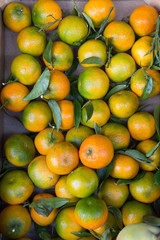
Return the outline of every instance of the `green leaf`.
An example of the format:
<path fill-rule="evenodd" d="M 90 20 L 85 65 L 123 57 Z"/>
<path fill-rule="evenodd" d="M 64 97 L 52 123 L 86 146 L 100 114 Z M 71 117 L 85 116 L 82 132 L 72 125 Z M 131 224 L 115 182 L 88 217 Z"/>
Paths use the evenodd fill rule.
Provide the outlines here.
<path fill-rule="evenodd" d="M 77 130 L 81 121 L 81 105 L 77 99 L 75 99 L 73 103 L 74 107 L 74 119 L 75 129 Z"/>
<path fill-rule="evenodd" d="M 82 238 L 83 237 L 91 237 L 93 235 L 91 233 L 87 232 L 70 232 L 73 234 L 78 237 Z"/>
<path fill-rule="evenodd" d="M 75 82 L 71 84 L 71 94 L 75 100 L 76 98 L 80 103 L 82 105 L 84 101 L 83 98 L 79 93 L 77 87 L 77 82 Z"/>
<path fill-rule="evenodd" d="M 109 177 L 111 171 L 114 165 L 114 161 L 112 160 L 106 168 L 106 170 L 105 179 Z"/>
<path fill-rule="evenodd" d="M 90 120 L 93 114 L 94 108 L 93 110 L 93 106 L 91 102 L 88 102 L 85 106 L 85 107 L 87 114 L 87 118 L 86 122 Z"/>
<path fill-rule="evenodd" d="M 77 57 L 73 62 L 72 66 L 66 71 L 65 70 L 65 75 L 68 76 L 72 75 L 72 72 L 73 74 L 76 70 L 79 64 L 79 61 Z"/>
<path fill-rule="evenodd" d="M 2 240 L 2 234 L 0 232 L 0 240 Z"/>
<path fill-rule="evenodd" d="M 89 230 L 96 238 L 96 239 L 100 240 L 100 239 L 99 235 L 95 232 L 93 231 L 95 230 Z"/>
<path fill-rule="evenodd" d="M 52 60 L 51 58 L 51 54 L 52 44 L 53 46 L 52 38 L 57 35 L 57 32 L 56 32 L 52 34 L 44 51 L 43 56 L 46 61 L 51 64 Z"/>
<path fill-rule="evenodd" d="M 156 184 L 160 187 L 160 169 L 158 169 L 155 174 L 155 180 Z"/>
<path fill-rule="evenodd" d="M 75 0 L 72 0 L 73 5 L 74 7 L 74 11 L 76 11 L 78 15 L 78 16 L 83 18 L 83 16 L 82 12 L 81 12 L 76 4 Z"/>
<path fill-rule="evenodd" d="M 101 130 L 101 129 L 95 121 L 94 124 L 94 129 L 96 134 L 100 134 Z"/>
<path fill-rule="evenodd" d="M 154 111 L 154 115 L 156 130 L 158 135 L 160 138 L 160 104 L 157 104 Z"/>
<path fill-rule="evenodd" d="M 50 234 L 49 233 L 47 229 L 47 227 L 45 227 L 35 224 L 34 227 L 35 225 L 35 230 L 39 237 L 43 240 L 51 240 L 52 239 Z"/>
<path fill-rule="evenodd" d="M 116 184 L 119 186 L 125 184 L 129 184 L 137 181 L 143 177 L 145 173 L 146 172 L 143 171 L 139 172 L 137 176 L 132 179 L 121 179 L 115 180 Z"/>
<path fill-rule="evenodd" d="M 49 85 L 50 77 L 50 72 L 48 68 L 45 68 L 45 69 L 37 81 L 34 85 L 33 89 L 30 92 L 27 96 L 22 99 L 25 101 L 27 101 L 35 99 L 44 94 L 47 89 Z"/>
<path fill-rule="evenodd" d="M 106 101 L 114 94 L 118 92 L 127 88 L 127 84 L 119 84 L 121 85 L 117 85 L 110 90 L 105 97 L 104 101 L 105 100 Z"/>
<path fill-rule="evenodd" d="M 39 28 L 40 28 L 39 31 L 40 32 L 46 28 L 46 30 L 53 25 L 59 21 L 63 20 L 61 19 L 63 18 L 56 19 L 53 17 L 53 15 L 51 14 L 47 16 L 51 16 L 54 18 L 52 19 L 55 19 L 54 21 L 52 22 L 51 22 L 44 24 L 38 25 L 34 25 Z"/>
<path fill-rule="evenodd" d="M 82 12 L 83 15 L 88 24 L 93 30 L 95 33 L 96 31 L 96 29 L 95 28 L 92 20 L 86 13 Z"/>
<path fill-rule="evenodd" d="M 80 64 L 95 64 L 104 65 L 103 61 L 98 57 L 94 56 L 93 57 L 89 57 L 83 60 Z"/>
<path fill-rule="evenodd" d="M 155 154 L 158 149 L 160 146 L 160 142 L 158 142 L 155 147 L 146 153 L 146 157 L 148 157 L 148 158 Z"/>
<path fill-rule="evenodd" d="M 105 239 L 110 240 L 112 240 L 112 233 L 110 228 L 106 229 L 103 233 L 101 238 L 99 239 L 102 240 L 107 240 Z"/>
<path fill-rule="evenodd" d="M 2 83 L 3 86 L 8 84 L 11 83 L 19 81 L 18 80 L 18 78 L 14 78 L 13 74 L 11 73 L 8 78 L 7 81 Z"/>
<path fill-rule="evenodd" d="M 123 125 L 126 125 L 128 123 L 126 121 L 119 118 L 111 115 L 110 118 L 111 123 L 112 122 L 119 123 Z"/>
<path fill-rule="evenodd" d="M 122 229 L 123 227 L 122 215 L 120 209 L 116 207 L 112 206 L 108 206 L 108 211 L 111 212 L 114 216 L 118 225 L 119 229 Z"/>
<path fill-rule="evenodd" d="M 147 107 L 151 105 L 149 104 L 144 104 L 146 105 L 142 105 L 138 107 L 137 112 L 140 112 Z"/>
<path fill-rule="evenodd" d="M 97 177 L 98 175 L 99 183 L 100 183 L 105 179 L 106 171 L 107 167 L 103 167 L 105 168 L 96 169 Z"/>
<path fill-rule="evenodd" d="M 64 209 L 65 208 L 76 206 L 77 202 L 71 202 L 67 203 L 60 208 L 60 210 Z"/>
<path fill-rule="evenodd" d="M 57 131 L 59 131 L 61 124 L 62 120 L 61 111 L 58 104 L 55 100 L 51 99 L 49 101 L 48 99 L 48 104 L 53 114 L 53 117 L 56 124 Z"/>
<path fill-rule="evenodd" d="M 140 98 L 141 102 L 142 101 L 148 98 L 148 97 L 152 91 L 153 85 L 153 81 L 152 77 L 148 74 L 147 74 L 145 70 L 143 69 L 145 73 L 146 79 L 147 77 L 147 82 L 143 90 L 143 92 Z"/>
<path fill-rule="evenodd" d="M 2 166 L 0 174 L 0 178 L 1 178 L 8 172 L 14 170 L 21 169 L 18 167 L 14 167 L 10 166 L 8 161 L 6 160 L 8 159 L 4 159 L 2 163 Z"/>
<path fill-rule="evenodd" d="M 160 227 L 160 218 L 157 217 L 152 215 L 147 215 L 143 216 L 143 222 L 153 226 Z"/>
<path fill-rule="evenodd" d="M 152 65 L 151 69 L 154 70 L 155 70 L 159 71 L 160 69 L 160 67 L 155 65 Z"/>
<path fill-rule="evenodd" d="M 78 81 L 78 76 L 76 75 L 69 75 L 67 76 L 71 84 L 72 83 L 73 85 L 73 83 Z"/>

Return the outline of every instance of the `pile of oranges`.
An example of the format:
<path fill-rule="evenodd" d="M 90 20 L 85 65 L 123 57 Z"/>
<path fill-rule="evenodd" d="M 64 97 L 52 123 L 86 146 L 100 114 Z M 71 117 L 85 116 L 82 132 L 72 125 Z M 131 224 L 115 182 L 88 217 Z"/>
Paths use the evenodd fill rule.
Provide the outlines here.
<path fill-rule="evenodd" d="M 143 222 L 145 215 L 155 215 L 160 216 L 160 211 L 156 207 L 160 197 L 160 104 L 156 105 L 154 113 L 146 112 L 142 101 L 160 94 L 160 45 L 159 34 L 160 18 L 156 9 L 150 6 L 145 5 L 137 7 L 131 14 L 127 22 L 114 20 L 116 13 L 114 3 L 110 0 L 87 0 L 82 13 L 74 1 L 72 15 L 62 16 L 62 11 L 58 3 L 53 0 L 37 0 L 31 10 L 26 5 L 20 2 L 14 2 L 7 5 L 3 12 L 3 21 L 6 27 L 17 33 L 17 44 L 21 53 L 14 58 L 11 65 L 11 73 L 9 79 L 5 82 L 0 94 L 1 108 L 16 113 L 21 112 L 21 122 L 24 128 L 24 132 L 10 135 L 3 145 L 5 159 L 0 177 L 0 197 L 3 202 L 3 209 L 0 214 L 0 232 L 6 239 L 57 239 L 74 240 L 115 239 L 122 228 L 130 224 Z M 33 222 L 37 237 L 30 229 Z"/>

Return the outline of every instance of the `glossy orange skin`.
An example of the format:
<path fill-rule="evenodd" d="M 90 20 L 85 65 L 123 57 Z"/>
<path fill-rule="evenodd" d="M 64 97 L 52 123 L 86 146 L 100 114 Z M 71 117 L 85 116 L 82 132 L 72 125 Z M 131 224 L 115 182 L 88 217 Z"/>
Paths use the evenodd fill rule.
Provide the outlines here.
<path fill-rule="evenodd" d="M 130 16 L 129 22 L 131 26 L 135 32 L 138 36 L 143 36 L 148 35 L 154 31 L 155 31 L 156 27 L 156 21 L 158 17 L 158 13 L 156 9 L 151 6 L 145 5 L 141 5 L 143 6 L 140 6 L 135 9 L 134 10 Z"/>
<path fill-rule="evenodd" d="M 31 218 L 29 213 L 27 209 L 21 205 L 13 205 L 15 206 L 10 205 L 6 207 L 1 211 L 0 216 L 1 221 L 0 224 L 0 232 L 8 239 L 15 239 L 23 237 L 29 230 L 31 226 Z"/>
<path fill-rule="evenodd" d="M 41 226 L 46 226 L 52 223 L 54 220 L 57 214 L 57 210 L 58 211 L 56 208 L 52 210 L 49 216 L 47 217 L 44 216 L 38 213 L 33 209 L 35 208 L 31 208 L 30 213 L 32 218 L 34 222 Z M 47 193 L 42 193 L 35 195 L 35 197 L 33 198 L 33 202 L 34 201 L 38 199 L 49 198 L 54 198 L 54 195 Z"/>
<path fill-rule="evenodd" d="M 55 174 L 62 175 L 68 174 L 75 168 L 76 168 L 79 162 L 79 157 L 77 148 L 75 146 L 68 142 L 59 142 L 61 143 L 56 143 L 51 149 L 46 156 L 46 159 L 47 165 L 51 171 L 55 173 Z"/>
<path fill-rule="evenodd" d="M 121 154 L 116 154 L 114 158 L 114 165 L 111 171 L 110 175 L 114 178 L 127 179 L 131 179 L 135 177 L 138 174 L 139 170 L 139 163 L 134 159 L 128 156 Z"/>
<path fill-rule="evenodd" d="M 97 169 L 102 168 L 108 165 L 111 161 L 113 157 L 114 153 L 113 145 L 112 144 L 110 140 L 106 137 L 102 135 L 94 135 L 87 137 L 82 143 L 80 147 L 79 152 L 80 159 L 83 164 L 84 165 L 91 168 Z"/>
<path fill-rule="evenodd" d="M 72 128 L 73 126 L 74 128 L 74 113 L 73 102 L 68 100 L 61 100 L 57 102 L 60 108 L 61 112 L 62 120 L 61 124 L 60 129 L 64 130 L 68 130 Z"/>
<path fill-rule="evenodd" d="M 25 86 L 22 84 L 18 82 L 13 82 L 15 83 L 10 83 L 4 86 L 1 92 L 1 104 L 4 104 L 7 100 L 8 102 L 4 107 L 8 110 L 15 112 L 19 112 L 24 110 L 24 109 L 28 104 L 31 101 L 24 101 L 23 98 L 29 94 L 29 89 Z"/>
<path fill-rule="evenodd" d="M 134 114 L 128 119 L 128 129 L 133 139 L 140 141 L 145 140 L 150 138 L 154 135 L 156 131 L 155 126 L 155 121 L 153 115 L 149 113 L 145 112 L 138 112 Z"/>

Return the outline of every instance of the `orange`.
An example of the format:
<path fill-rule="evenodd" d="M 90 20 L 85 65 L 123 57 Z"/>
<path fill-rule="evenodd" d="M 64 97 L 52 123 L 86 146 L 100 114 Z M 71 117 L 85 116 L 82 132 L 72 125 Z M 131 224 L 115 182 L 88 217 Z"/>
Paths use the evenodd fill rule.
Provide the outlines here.
<path fill-rule="evenodd" d="M 76 168 L 79 162 L 78 150 L 77 149 L 75 146 L 68 142 L 61 142 L 55 144 L 48 153 L 46 157 L 46 161 L 48 166 L 50 170 L 56 174 L 61 175 L 69 174 L 74 168 Z"/>
<path fill-rule="evenodd" d="M 55 143 L 64 141 L 64 137 L 61 131 L 58 131 L 57 133 L 57 129 L 53 129 L 53 133 L 52 130 L 52 128 L 48 127 L 50 128 L 46 128 L 38 133 L 35 138 L 34 141 L 35 146 L 38 152 L 42 155 L 46 155 L 51 148 Z"/>
<path fill-rule="evenodd" d="M 102 135 L 93 135 L 88 137 L 82 142 L 82 143 L 80 147 L 79 152 L 80 159 L 82 163 L 83 164 L 88 167 L 97 169 L 102 168 L 108 165 L 111 161 L 113 157 L 114 153 L 113 146 L 110 140 L 106 137 Z"/>
<path fill-rule="evenodd" d="M 117 185 L 114 180 L 114 179 L 110 177 L 103 181 L 103 182 L 98 192 L 98 197 L 103 199 L 107 205 L 111 205 L 118 208 L 121 208 L 124 203 L 125 203 L 129 195 L 129 190 L 127 185 L 125 184 L 121 185 Z"/>
<path fill-rule="evenodd" d="M 42 31 L 39 31 L 39 28 L 35 27 L 36 26 L 31 26 L 24 29 L 18 34 L 17 39 L 17 44 L 19 49 L 22 53 L 26 53 L 31 55 L 37 57 L 43 54 L 44 50 L 46 46 L 47 42 L 46 34 Z"/>
<path fill-rule="evenodd" d="M 46 226 L 52 223 L 53 222 L 55 218 L 57 213 L 57 209 L 56 208 L 52 210 L 50 214 L 48 215 L 50 216 L 44 216 L 36 212 L 37 211 L 33 208 L 31 208 L 30 213 L 31 217 L 35 223 L 41 226 Z M 40 199 L 47 198 L 54 198 L 54 195 L 47 193 L 41 193 L 36 195 L 35 195 L 33 199 L 33 201 Z"/>
<path fill-rule="evenodd" d="M 18 81 L 25 85 L 31 85 L 35 83 L 37 81 L 41 74 L 41 67 L 39 63 L 33 56 L 26 54 L 21 54 L 17 56 L 13 59 L 11 66 L 11 71 L 13 75 L 13 77 L 18 79 Z"/>
<path fill-rule="evenodd" d="M 20 32 L 22 29 L 31 25 L 31 14 L 29 8 L 24 4 L 16 2 L 15 2 L 8 4 L 5 8 L 3 14 L 3 21 L 6 26 L 7 27 L 11 30 L 15 32 Z"/>
<path fill-rule="evenodd" d="M 146 86 L 147 80 L 145 73 L 143 69 L 138 69 L 134 74 L 131 79 L 130 84 L 131 90 L 139 97 L 141 97 L 142 94 L 145 86 Z M 159 72 L 155 70 L 150 69 L 146 71 L 148 75 L 150 75 L 151 76 L 153 85 L 152 90 L 148 97 L 152 97 L 160 93 L 160 74 Z"/>
<path fill-rule="evenodd" d="M 29 89 L 25 86 L 22 84 L 18 82 L 13 82 L 15 83 L 10 83 L 4 86 L 1 92 L 1 104 L 5 104 L 4 108 L 5 107 L 8 110 L 15 112 L 19 112 L 24 110 L 24 109 L 27 105 L 30 102 L 28 101 L 24 101 L 23 98 L 29 94 Z M 7 104 L 4 103 L 8 102 L 7 103 Z"/>
<path fill-rule="evenodd" d="M 127 118 L 134 114 L 138 108 L 139 104 L 139 101 L 137 96 L 132 91 L 126 90 L 122 90 L 112 95 L 109 99 L 108 103 L 111 113 L 115 116 L 119 118 Z"/>
<path fill-rule="evenodd" d="M 139 170 L 139 164 L 134 158 L 121 154 L 116 154 L 114 158 L 114 165 L 111 171 L 110 175 L 114 178 L 127 179 L 131 179 L 135 177 L 138 174 Z"/>
<path fill-rule="evenodd" d="M 42 189 L 45 189 L 53 187 L 55 185 L 59 178 L 59 175 L 55 174 L 52 172 L 51 172 L 46 163 L 46 157 L 44 156 L 39 156 L 35 158 L 30 162 L 30 163 L 28 167 L 28 174 L 33 183 L 38 187 Z"/>
<path fill-rule="evenodd" d="M 56 29 L 59 24 L 62 17 L 62 12 L 60 7 L 58 3 L 54 1 L 48 0 L 44 1 L 37 1 L 34 5 L 32 9 L 32 18 L 34 25 L 40 28 L 41 28 L 42 26 L 45 31 L 50 31 Z M 56 20 L 60 20 L 56 22 L 55 22 Z"/>
<path fill-rule="evenodd" d="M 73 194 L 72 195 L 68 188 L 67 183 L 67 175 L 63 175 L 65 176 L 61 176 L 55 185 L 55 193 L 57 197 L 60 197 L 68 199 L 70 202 L 74 202 L 77 201 L 78 197 L 77 199 Z"/>
<path fill-rule="evenodd" d="M 104 97 L 108 91 L 109 87 L 109 79 L 107 75 L 102 69 L 94 67 L 90 67 L 92 68 L 87 68 L 82 71 L 79 76 L 78 81 L 78 89 L 81 95 L 86 98 L 89 99 L 98 99 Z"/>
<path fill-rule="evenodd" d="M 135 9 L 134 10 L 130 16 L 129 22 L 135 32 L 138 36 L 143 36 L 148 35 L 154 31 L 155 31 L 156 27 L 156 21 L 158 17 L 158 13 L 156 9 L 151 6 L 143 5 L 141 6 L 140 6 Z"/>
<path fill-rule="evenodd" d="M 67 186 L 70 192 L 75 196 L 79 198 L 84 198 L 89 196 L 95 192 L 98 186 L 99 182 L 98 177 L 96 173 L 93 169 L 88 168 L 84 166 L 81 166 L 72 171 L 67 177 Z"/>
<path fill-rule="evenodd" d="M 31 226 L 31 218 L 27 208 L 24 207 L 20 205 L 16 205 L 12 206 L 8 206 L 3 209 L 0 214 L 0 220 L 1 218 L 0 227 L 0 232 L 7 238 L 11 239 L 15 239 L 23 237 L 29 230 Z"/>
<path fill-rule="evenodd" d="M 151 172 L 146 172 L 144 176 L 136 182 L 130 183 L 129 187 L 132 197 L 138 201 L 145 203 L 151 203 L 157 200 L 160 196 L 160 187 L 156 184 L 155 179 L 155 174 Z"/>
<path fill-rule="evenodd" d="M 67 131 L 65 138 L 65 141 L 70 142 L 76 147 L 79 148 L 82 142 L 88 137 L 94 134 L 95 133 L 93 129 L 89 128 L 90 127 L 80 125 L 77 129 L 73 128 Z"/>
<path fill-rule="evenodd" d="M 156 131 L 155 126 L 155 121 L 153 115 L 147 112 L 138 112 L 134 114 L 128 119 L 128 129 L 133 139 L 140 141 L 145 140 L 150 138 L 154 135 Z"/>
<path fill-rule="evenodd" d="M 87 37 L 88 33 L 88 28 L 87 24 L 84 19 L 81 18 L 77 16 L 70 15 L 65 17 L 64 17 L 62 21 L 60 23 L 58 27 L 58 35 L 61 40 L 66 43 L 70 45 L 77 45 L 77 42 L 79 42 L 83 40 L 83 39 Z"/>
<path fill-rule="evenodd" d="M 114 150 L 117 150 L 124 149 L 128 148 L 130 141 L 130 134 L 127 128 L 121 124 L 112 122 L 112 123 L 109 122 L 103 126 L 101 130 L 101 134 L 104 135 L 110 139 L 113 145 Z"/>
<path fill-rule="evenodd" d="M 25 128 L 30 131 L 34 132 L 38 132 L 41 131 L 46 128 L 48 124 L 52 119 L 52 115 L 51 111 L 49 107 L 46 102 L 40 101 L 35 100 L 35 101 L 30 102 L 24 110 L 22 117 L 22 122 Z"/>
<path fill-rule="evenodd" d="M 110 22 L 114 19 L 115 15 L 115 10 L 114 3 L 110 0 L 89 0 L 85 5 L 84 7 L 84 11 L 92 20 L 96 28 L 100 28 L 101 25 L 103 21 L 105 21 L 108 16 L 111 9 L 113 6 L 113 9 L 111 13 L 109 18 L 109 22 Z"/>
<path fill-rule="evenodd" d="M 118 53 L 111 57 L 110 63 L 108 69 L 107 66 L 108 63 L 106 63 L 106 67 L 105 69 L 108 76 L 113 82 L 122 82 L 126 80 L 130 77 L 131 77 L 133 73 L 134 73 L 136 69 L 136 65 L 134 60 L 129 54 L 125 53 Z"/>
<path fill-rule="evenodd" d="M 53 99 L 57 101 L 60 100 L 64 100 L 62 99 L 66 98 L 70 91 L 70 82 L 67 76 L 62 72 L 57 70 L 53 70 L 52 72 L 51 70 L 50 80 L 48 88 L 48 93 L 44 95 L 44 98 L 47 99 Z"/>
<path fill-rule="evenodd" d="M 95 39 L 92 39 L 88 40 L 81 45 L 78 50 L 78 55 L 79 63 L 84 67 L 101 67 L 106 63 L 107 59 L 107 47 L 105 43 L 103 41 Z M 96 57 L 100 58 L 103 63 L 104 64 L 82 64 L 82 61 L 90 57 Z"/>
<path fill-rule="evenodd" d="M 36 151 L 33 141 L 30 137 L 25 134 L 13 134 L 5 141 L 4 146 L 5 155 L 8 161 L 14 165 L 20 167 L 25 166 L 34 158 Z"/>
<path fill-rule="evenodd" d="M 52 64 L 54 67 L 54 69 L 62 71 L 65 71 L 69 69 L 72 65 L 74 56 L 73 57 L 73 52 L 70 46 L 62 41 L 54 41 L 51 50 L 51 59 L 53 62 L 53 64 L 47 62 L 43 56 L 43 60 L 46 66 L 48 66 L 49 69 L 53 69 Z"/>
<path fill-rule="evenodd" d="M 108 209 L 104 201 L 94 196 L 90 196 L 82 199 L 77 202 L 75 209 L 75 217 L 78 223 L 83 227 L 87 229 L 93 229 L 97 228 L 101 226 L 106 222 L 108 215 Z"/>
<path fill-rule="evenodd" d="M 133 45 L 131 51 L 132 56 L 137 64 L 142 67 L 146 67 L 149 66 L 152 60 L 153 56 L 153 51 L 154 50 L 150 51 L 152 47 L 153 38 L 150 36 L 144 36 L 137 40 Z M 156 51 L 155 52 L 156 54 Z"/>
<path fill-rule="evenodd" d="M 152 171 L 156 170 L 156 169 L 160 164 L 160 146 L 155 153 L 148 158 L 154 162 L 151 162 L 152 165 L 154 165 L 154 167 L 150 166 L 146 164 L 140 163 L 140 168 L 146 171 Z M 136 145 L 136 149 L 144 154 L 145 154 L 155 147 L 157 144 L 157 142 L 153 140 L 149 139 L 147 140 L 146 140 L 139 142 L 137 146 Z"/>
<path fill-rule="evenodd" d="M 82 124 L 89 127 L 94 128 L 94 122 L 98 124 L 99 128 L 100 127 L 107 123 L 110 117 L 110 111 L 108 106 L 106 102 L 102 100 L 98 99 L 100 100 L 93 100 L 84 105 L 82 108 L 81 124 Z M 91 103 L 93 107 L 93 113 L 90 119 L 88 121 L 87 116 L 87 105 Z"/>
<path fill-rule="evenodd" d="M 143 216 L 148 215 L 152 215 L 152 210 L 150 206 L 144 203 L 139 202 L 134 200 L 135 201 L 129 201 L 124 204 L 122 208 L 122 217 L 124 225 L 126 226 L 130 224 L 138 223 L 143 222 Z"/>
<path fill-rule="evenodd" d="M 2 177 L 0 187 L 0 196 L 2 200 L 9 204 L 13 205 L 20 204 L 24 202 L 30 197 L 32 193 L 34 188 L 33 184 L 25 171 L 21 170 L 13 170 L 8 172 Z"/>
<path fill-rule="evenodd" d="M 74 210 L 76 208 L 72 207 L 68 207 L 61 210 L 58 214 L 55 221 L 55 228 L 58 235 L 62 238 L 66 240 L 76 240 L 80 238 L 71 233 L 74 232 L 84 232 L 85 230 L 77 221 L 75 217 Z"/>
<path fill-rule="evenodd" d="M 60 128 L 63 130 L 67 130 L 73 128 L 74 126 L 74 111 L 73 102 L 69 100 L 61 100 L 57 102 L 59 103 L 58 104 L 61 112 L 62 120 Z"/>
<path fill-rule="evenodd" d="M 114 51 L 119 52 L 125 52 L 129 50 L 132 46 L 135 40 L 135 35 L 133 30 L 130 26 L 130 25 L 125 22 L 121 21 L 112 21 L 112 22 L 108 24 L 103 33 L 103 34 L 108 40 L 110 44 L 113 48 Z"/>

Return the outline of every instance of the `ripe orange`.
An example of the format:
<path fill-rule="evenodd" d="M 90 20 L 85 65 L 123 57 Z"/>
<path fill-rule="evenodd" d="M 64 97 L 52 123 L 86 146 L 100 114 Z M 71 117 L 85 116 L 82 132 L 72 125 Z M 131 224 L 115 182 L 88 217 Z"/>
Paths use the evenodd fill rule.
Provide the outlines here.
<path fill-rule="evenodd" d="M 52 223 L 53 222 L 55 218 L 57 213 L 57 209 L 56 208 L 52 210 L 50 214 L 48 215 L 50 216 L 44 216 L 36 212 L 37 211 L 33 208 L 31 208 L 30 213 L 30 214 L 32 218 L 35 223 L 41 226 L 46 226 Z M 54 198 L 54 195 L 47 193 L 41 193 L 36 195 L 35 195 L 33 199 L 33 201 L 40 199 L 47 198 Z"/>
<path fill-rule="evenodd" d="M 32 193 L 34 188 L 33 184 L 25 171 L 21 170 L 13 170 L 9 172 L 8 172 L 2 177 L 0 187 L 0 196 L 2 200 L 9 204 L 13 205 L 20 204 L 27 200 L 30 196 Z"/>
<path fill-rule="evenodd" d="M 3 21 L 6 26 L 7 27 L 11 30 L 15 32 L 20 32 L 22 29 L 31 25 L 31 14 L 29 9 L 25 4 L 17 2 L 12 2 L 14 3 L 9 3 L 5 8 L 3 14 Z"/>
<path fill-rule="evenodd" d="M 93 229 L 97 228 L 101 226 L 106 222 L 108 215 L 108 209 L 104 201 L 94 196 L 90 196 L 79 200 L 76 205 L 75 210 L 75 217 L 78 223 L 83 227 L 87 229 Z"/>
<path fill-rule="evenodd" d="M 82 143 L 80 147 L 79 152 L 80 159 L 82 163 L 83 164 L 88 167 L 96 169 L 102 168 L 108 165 L 111 161 L 113 157 L 114 153 L 113 146 L 110 140 L 106 137 L 102 135 L 93 135 L 88 137 L 82 142 Z"/>
<path fill-rule="evenodd" d="M 24 110 L 22 117 L 22 121 L 25 128 L 30 131 L 34 132 L 38 132 L 41 131 L 46 128 L 48 124 L 52 119 L 52 115 L 51 111 L 49 107 L 46 102 L 36 100 L 31 102 L 30 102 Z"/>
<path fill-rule="evenodd" d="M 12 62 L 11 67 L 11 71 L 13 75 L 13 77 L 18 79 L 18 81 L 25 85 L 31 85 L 35 83 L 37 81 L 41 74 L 41 67 L 38 61 L 32 56 L 28 54 L 21 54 L 17 56 L 16 56 Z"/>
<path fill-rule="evenodd" d="M 56 174 L 61 175 L 69 174 L 74 168 L 76 168 L 79 162 L 78 150 L 77 149 L 75 146 L 68 142 L 59 142 L 61 143 L 56 143 L 51 149 L 46 156 L 46 161 L 48 166 L 50 170 Z"/>
<path fill-rule="evenodd" d="M 128 129 L 133 139 L 140 141 L 145 140 L 150 138 L 154 135 L 156 131 L 155 126 L 155 121 L 153 115 L 147 112 L 138 112 L 134 114 L 128 119 Z"/>
<path fill-rule="evenodd" d="M 100 188 L 98 192 L 98 197 L 103 199 L 107 205 L 110 205 L 119 208 L 121 208 L 124 203 L 125 203 L 129 195 L 129 190 L 127 185 L 125 184 L 121 185 L 117 185 L 114 180 L 114 179 L 110 177 L 105 180 L 104 181 L 100 187 Z"/>
<path fill-rule="evenodd" d="M 132 46 L 135 40 L 135 35 L 133 30 L 130 26 L 130 25 L 125 22 L 121 21 L 112 21 L 112 22 L 108 24 L 103 33 L 103 34 L 108 40 L 111 45 L 112 46 L 113 46 L 114 51 L 119 52 L 125 52 L 129 50 Z"/>
<path fill-rule="evenodd" d="M 35 158 L 30 162 L 30 163 L 28 167 L 28 174 L 33 183 L 38 187 L 42 189 L 45 189 L 53 187 L 55 185 L 59 178 L 59 175 L 56 174 L 51 171 L 50 170 L 47 165 L 46 161 L 46 157 L 44 156 L 39 156 Z"/>
<path fill-rule="evenodd" d="M 136 69 L 136 65 L 134 60 L 129 54 L 125 53 L 118 53 L 113 56 L 112 57 L 108 69 L 107 67 L 107 63 L 105 69 L 108 76 L 113 82 L 122 82 L 126 80 L 130 77 L 131 77 L 133 73 L 134 73 Z"/>
<path fill-rule="evenodd" d="M 139 102 L 138 97 L 131 91 L 127 90 L 123 90 L 114 94 L 110 97 L 108 102 L 111 113 L 115 116 L 119 118 L 127 118 L 134 114 L 138 108 L 139 104 Z"/>
<path fill-rule="evenodd" d="M 22 84 L 18 82 L 13 82 L 15 83 L 10 83 L 4 86 L 1 92 L 1 104 L 5 104 L 4 108 L 5 107 L 8 110 L 15 112 L 19 112 L 24 110 L 24 109 L 27 105 L 30 102 L 28 101 L 24 101 L 23 98 L 29 94 L 29 89 L 25 86 Z M 4 103 L 7 102 L 7 104 Z"/>
<path fill-rule="evenodd" d="M 106 102 L 100 99 L 96 100 L 93 100 L 89 102 L 82 107 L 82 109 L 81 124 L 82 124 L 91 128 L 94 128 L 94 122 L 98 124 L 99 128 L 100 127 L 107 123 L 110 117 L 110 111 L 108 106 Z M 88 104 L 90 104 L 91 103 L 93 107 L 93 113 L 90 119 L 88 121 L 87 116 L 87 111 L 86 109 Z"/>
<path fill-rule="evenodd" d="M 88 40 L 81 45 L 78 50 L 78 55 L 79 63 L 84 67 L 101 67 L 104 65 L 102 64 L 82 64 L 82 61 L 86 59 L 86 58 L 93 57 L 99 57 L 102 61 L 105 64 L 107 60 L 107 47 L 105 43 L 103 41 L 94 39 L 89 39 L 91 40 Z"/>
<path fill-rule="evenodd" d="M 7 238 L 11 239 L 15 239 L 23 237 L 29 230 L 31 226 L 31 218 L 27 208 L 24 207 L 20 205 L 16 205 L 12 206 L 8 206 L 3 209 L 0 214 L 0 220 L 1 218 L 0 225 L 0 232 Z"/>
<path fill-rule="evenodd" d="M 25 134 L 13 134 L 5 141 L 4 146 L 5 155 L 8 161 L 14 165 L 19 167 L 26 166 L 34 158 L 36 151 L 33 141 L 30 137 Z"/>
<path fill-rule="evenodd" d="M 17 39 L 17 44 L 19 49 L 22 53 L 26 53 L 31 55 L 37 57 L 43 54 L 44 50 L 46 46 L 47 40 L 46 35 L 42 30 L 40 33 L 39 28 L 38 28 L 34 26 L 31 26 L 24 29 L 18 34 Z"/>
<path fill-rule="evenodd" d="M 84 9 L 84 11 L 92 20 L 96 28 L 100 28 L 101 25 L 104 20 L 106 20 L 107 16 L 108 16 L 112 6 L 113 7 L 114 7 L 111 13 L 109 18 L 109 22 L 110 22 L 114 19 L 115 15 L 115 10 L 114 3 L 110 0 L 90 0 L 85 4 Z"/>
<path fill-rule="evenodd" d="M 143 36 L 148 35 L 154 31 L 155 31 L 156 27 L 156 21 L 158 17 L 158 13 L 156 9 L 151 6 L 143 5 L 134 9 L 134 10 L 130 16 L 129 22 L 135 32 L 138 36 Z"/>
<path fill-rule="evenodd" d="M 46 31 L 50 31 L 56 29 L 60 22 L 60 20 L 56 22 L 54 21 L 62 18 L 62 12 L 60 7 L 58 3 L 54 1 L 50 0 L 45 0 L 47 1 L 37 1 L 34 5 L 32 9 L 32 19 L 35 26 L 40 27 L 38 28 L 44 27 L 43 29 Z M 46 25 L 45 27 L 43 26 Z"/>
<path fill-rule="evenodd" d="M 78 80 L 78 89 L 81 95 L 86 98 L 89 99 L 98 99 L 104 97 L 108 91 L 109 87 L 109 79 L 107 75 L 102 69 L 94 67 L 90 67 L 83 70 L 80 74 Z"/>
<path fill-rule="evenodd" d="M 35 138 L 34 141 L 35 146 L 38 152 L 42 155 L 46 155 L 51 148 L 55 143 L 64 141 L 64 137 L 61 131 L 58 131 L 57 133 L 57 129 L 53 129 L 53 131 L 51 134 L 52 128 L 48 127 L 50 128 L 46 128 L 38 133 Z"/>
<path fill-rule="evenodd" d="M 61 100 L 57 102 L 59 103 L 58 104 L 61 112 L 62 120 L 60 128 L 63 130 L 67 130 L 73 128 L 74 126 L 74 113 L 73 102 L 69 100 Z"/>
<path fill-rule="evenodd" d="M 139 170 L 139 164 L 135 159 L 125 155 L 121 154 L 116 154 L 114 158 L 114 165 L 111 171 L 110 175 L 114 178 L 127 179 L 131 179 L 135 177 L 138 174 Z"/>

